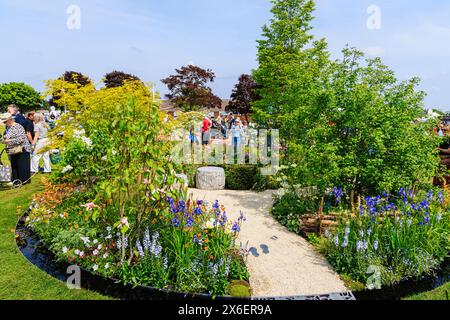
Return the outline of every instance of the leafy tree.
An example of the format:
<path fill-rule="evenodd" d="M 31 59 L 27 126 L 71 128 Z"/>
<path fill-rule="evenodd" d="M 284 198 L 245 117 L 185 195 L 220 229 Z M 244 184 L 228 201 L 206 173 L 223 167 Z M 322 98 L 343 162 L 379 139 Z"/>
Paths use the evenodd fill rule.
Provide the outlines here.
<path fill-rule="evenodd" d="M 403 187 L 412 187 L 428 184 L 435 174 L 439 164 L 437 149 L 439 138 L 432 134 L 433 122 L 423 123 L 416 121 L 424 116 L 423 103 L 424 93 L 416 90 L 419 80 L 415 78 L 404 82 L 398 82 L 394 73 L 378 59 L 363 59 L 363 54 L 356 49 L 344 48 L 342 60 L 330 61 L 325 40 L 315 41 L 308 33 L 314 7 L 313 1 L 299 0 L 274 0 L 273 17 L 270 25 L 263 28 L 264 40 L 259 41 L 259 67 L 254 73 L 254 78 L 260 87 L 258 91 L 262 98 L 253 104 L 254 116 L 261 125 L 280 129 L 280 135 L 286 146 L 286 161 L 298 165 L 289 169 L 287 176 L 293 186 L 316 187 L 321 195 L 334 186 L 342 187 L 347 190 L 354 210 L 357 195 L 363 195 L 386 190 L 391 192 Z"/>
<path fill-rule="evenodd" d="M 108 88 L 114 88 L 123 86 L 126 81 L 136 81 L 141 82 L 141 80 L 136 76 L 119 71 L 113 71 L 113 72 L 106 74 L 104 80 L 105 86 Z"/>
<path fill-rule="evenodd" d="M 314 2 L 310 0 L 273 0 L 273 7 L 271 11 L 273 15 L 269 25 L 263 25 L 263 39 L 258 41 L 258 56 L 259 66 L 253 73 L 253 77 L 259 86 L 258 93 L 262 98 L 253 103 L 254 118 L 262 125 L 271 128 L 278 128 L 286 135 L 287 133 L 284 129 L 285 118 L 289 116 L 294 105 L 291 94 L 295 85 L 297 92 L 295 96 L 303 106 L 310 98 L 310 94 L 320 82 L 321 70 L 328 61 L 328 56 L 325 40 L 314 41 L 313 36 L 308 33 L 311 29 L 312 13 L 314 9 Z M 297 87 L 297 83 L 302 83 L 303 87 Z"/>
<path fill-rule="evenodd" d="M 88 77 L 84 75 L 81 73 L 73 71 L 66 71 L 62 76 L 61 78 L 65 81 L 71 83 L 77 83 L 81 86 L 86 86 L 90 84 L 92 84 L 92 80 Z"/>
<path fill-rule="evenodd" d="M 94 84 L 91 79 L 81 73 L 74 71 L 67 71 L 58 79 L 71 85 L 72 88 L 90 87 Z M 58 101 L 61 101 L 61 97 L 63 94 L 64 90 L 56 90 L 50 94 L 51 96 L 48 102 L 49 105 L 61 109 L 67 107 L 63 104 L 58 103 Z"/>
<path fill-rule="evenodd" d="M 431 132 L 437 121 L 421 122 L 417 120 L 424 116 L 423 101 L 425 93 L 415 90 L 419 83 L 418 77 L 401 83 L 397 80 L 393 71 L 383 64 L 379 58 L 363 60 L 363 54 L 355 49 L 347 48 L 343 50 L 344 58 L 330 65 L 327 73 L 330 77 L 309 105 L 306 111 L 299 108 L 288 121 L 291 131 L 290 151 L 299 165 L 295 174 L 297 181 L 303 180 L 320 186 L 322 191 L 335 186 L 340 186 L 348 190 L 351 202 L 354 206 L 357 195 L 372 194 L 386 190 L 392 192 L 404 187 L 416 187 L 428 184 L 436 173 L 439 163 L 437 148 L 439 144 L 439 138 Z"/>
<path fill-rule="evenodd" d="M 213 82 L 216 76 L 214 72 L 209 69 L 205 70 L 197 66 L 189 65 L 176 70 L 177 75 L 172 75 L 165 79 L 161 80 L 168 87 L 170 94 L 165 95 L 177 107 L 187 112 L 191 111 L 195 111 L 202 108 L 221 108 L 222 100 L 218 97 L 214 95 L 211 88 L 206 85 L 210 82 Z"/>
<path fill-rule="evenodd" d="M 49 98 L 49 104 L 60 109 L 65 109 L 69 111 L 76 112 L 82 110 L 87 104 L 86 98 L 96 91 L 95 84 L 88 78 L 76 72 L 67 72 L 57 79 L 46 81 L 46 86 L 42 99 Z"/>
<path fill-rule="evenodd" d="M 258 93 L 256 92 L 257 86 L 251 75 L 244 74 L 240 76 L 239 81 L 236 85 L 231 95 L 231 99 L 226 109 L 228 111 L 232 112 L 246 115 L 252 112 L 251 107 L 251 103 L 259 99 Z"/>
<path fill-rule="evenodd" d="M 42 100 L 39 93 L 35 89 L 30 86 L 23 83 L 17 83 L 14 82 L 10 83 L 0 84 L 0 106 L 4 112 L 7 105 L 14 104 L 20 108 L 22 112 L 25 112 L 39 108 L 42 104 Z"/>

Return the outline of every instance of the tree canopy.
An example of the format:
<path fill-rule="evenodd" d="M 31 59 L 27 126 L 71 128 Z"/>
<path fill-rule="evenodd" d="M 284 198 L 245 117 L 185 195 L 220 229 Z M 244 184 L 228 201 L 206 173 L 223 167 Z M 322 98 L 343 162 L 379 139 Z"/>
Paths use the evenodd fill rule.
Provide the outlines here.
<path fill-rule="evenodd" d="M 109 73 L 104 76 L 104 82 L 106 87 L 109 88 L 115 88 L 123 86 L 126 81 L 136 81 L 141 82 L 141 80 L 136 76 L 122 72 L 123 71 L 114 71 L 110 73 Z"/>
<path fill-rule="evenodd" d="M 357 194 L 397 190 L 404 186 L 412 187 L 430 182 L 440 162 L 437 153 L 438 138 L 432 133 L 433 122 L 423 123 L 416 121 L 424 116 L 423 103 L 424 93 L 416 89 L 420 80 L 416 78 L 402 82 L 397 80 L 393 71 L 383 64 L 380 59 L 366 59 L 360 51 L 348 47 L 343 50 L 343 59 L 331 61 L 325 39 L 316 40 L 309 34 L 315 2 L 308 0 L 274 0 L 271 23 L 263 27 L 263 39 L 259 41 L 258 54 L 259 66 L 254 72 L 254 78 L 258 85 L 261 99 L 253 103 L 254 117 L 261 126 L 280 129 L 280 136 L 286 147 L 286 161 L 297 165 L 287 174 L 292 185 L 315 186 L 322 193 L 336 185 Z"/>
<path fill-rule="evenodd" d="M 5 111 L 7 105 L 14 104 L 18 106 L 22 112 L 26 112 L 32 110 L 34 110 L 41 107 L 43 102 L 39 93 L 35 89 L 28 85 L 24 83 L 19 83 L 11 82 L 11 83 L 0 84 L 0 108 Z"/>
<path fill-rule="evenodd" d="M 260 98 L 256 90 L 257 86 L 256 82 L 253 80 L 252 75 L 244 74 L 239 77 L 239 82 L 235 86 L 231 95 L 231 99 L 226 109 L 226 110 L 234 113 L 243 114 L 248 114 L 252 112 L 251 107 L 253 102 Z"/>
<path fill-rule="evenodd" d="M 161 80 L 168 88 L 170 93 L 165 96 L 177 107 L 185 111 L 195 111 L 204 108 L 221 108 L 222 104 L 222 100 L 220 98 L 213 94 L 212 89 L 208 87 L 208 83 L 213 82 L 216 76 L 212 70 L 208 69 L 203 69 L 197 66 L 189 65 L 175 70 L 177 74 L 169 76 L 165 79 Z"/>

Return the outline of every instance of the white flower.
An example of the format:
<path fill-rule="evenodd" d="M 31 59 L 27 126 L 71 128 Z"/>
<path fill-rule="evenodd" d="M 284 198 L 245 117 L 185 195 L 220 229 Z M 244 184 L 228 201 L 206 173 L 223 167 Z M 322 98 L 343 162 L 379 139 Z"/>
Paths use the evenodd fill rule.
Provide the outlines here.
<path fill-rule="evenodd" d="M 80 255 L 80 250 L 77 249 L 74 251 L 76 255 Z"/>
<path fill-rule="evenodd" d="M 109 258 L 107 257 L 109 256 L 108 253 L 106 253 L 103 255 L 103 259 Z"/>
<path fill-rule="evenodd" d="M 97 271 L 99 268 L 99 266 L 98 265 L 94 265 L 93 267 L 93 271 Z"/>
<path fill-rule="evenodd" d="M 87 148 L 92 148 L 93 144 L 92 140 L 89 138 L 83 136 L 82 138 L 81 136 L 81 140 L 89 147 Z"/>
<path fill-rule="evenodd" d="M 80 237 L 80 238 L 84 243 L 85 244 L 89 244 L 90 243 L 90 239 L 87 237 Z"/>
<path fill-rule="evenodd" d="M 204 229 L 214 229 L 215 227 L 216 220 L 214 219 L 209 220 L 211 221 L 206 222 L 203 226 Z"/>
<path fill-rule="evenodd" d="M 82 259 L 85 255 L 85 254 L 82 250 L 79 254 L 79 255 Z"/>
<path fill-rule="evenodd" d="M 99 244 L 97 248 L 99 250 L 101 250 L 103 248 L 102 244 Z"/>
<path fill-rule="evenodd" d="M 73 167 L 69 165 L 65 167 L 64 167 L 61 172 L 63 174 L 64 174 L 74 169 L 73 168 Z"/>
<path fill-rule="evenodd" d="M 98 243 L 98 240 L 96 238 L 93 242 L 94 245 Z"/>
<path fill-rule="evenodd" d="M 108 262 L 105 266 L 105 269 L 109 269 L 110 265 Z"/>
<path fill-rule="evenodd" d="M 74 130 L 74 136 L 76 137 L 80 137 L 80 138 L 85 134 L 85 130 L 83 129 L 79 130 Z"/>
<path fill-rule="evenodd" d="M 93 255 L 96 256 L 100 253 L 99 252 L 97 249 L 93 251 Z"/>
<path fill-rule="evenodd" d="M 104 156 L 100 159 L 103 161 L 107 161 L 107 156 Z"/>
<path fill-rule="evenodd" d="M 65 255 L 68 251 L 68 248 L 67 247 L 63 247 L 62 251 Z"/>

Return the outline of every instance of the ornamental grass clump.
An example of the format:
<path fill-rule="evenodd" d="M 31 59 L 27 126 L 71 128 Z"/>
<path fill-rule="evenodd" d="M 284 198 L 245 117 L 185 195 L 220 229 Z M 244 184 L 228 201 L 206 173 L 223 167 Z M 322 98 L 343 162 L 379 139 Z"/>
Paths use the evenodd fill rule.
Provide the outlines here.
<path fill-rule="evenodd" d="M 426 193 L 409 191 L 402 189 L 395 195 L 391 195 L 386 192 L 379 196 L 364 198 L 356 214 L 343 215 L 336 230 L 328 230 L 320 243 L 320 248 L 334 268 L 340 273 L 350 276 L 354 280 L 364 283 L 368 281 L 374 270 L 379 271 L 382 285 L 391 285 L 405 279 L 413 278 L 432 273 L 437 270 L 448 256 L 450 248 L 450 217 L 449 204 L 443 191 L 433 190 Z M 335 188 L 334 192 L 339 201 L 345 195 L 341 190 Z"/>

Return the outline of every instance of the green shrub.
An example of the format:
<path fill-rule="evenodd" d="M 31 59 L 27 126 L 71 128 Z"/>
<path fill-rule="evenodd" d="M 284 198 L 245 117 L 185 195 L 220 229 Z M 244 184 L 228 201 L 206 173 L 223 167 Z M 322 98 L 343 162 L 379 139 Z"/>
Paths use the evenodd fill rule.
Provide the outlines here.
<path fill-rule="evenodd" d="M 230 295 L 233 297 L 242 298 L 246 298 L 251 297 L 252 293 L 250 286 L 247 282 L 243 281 L 233 281 L 233 282 L 229 284 L 228 290 Z"/>
<path fill-rule="evenodd" d="M 258 171 L 254 179 L 254 184 L 252 189 L 255 191 L 276 190 L 281 188 L 281 183 L 277 180 L 277 176 L 267 176 L 263 175 Z"/>
<path fill-rule="evenodd" d="M 257 174 L 257 167 L 252 165 L 228 165 L 224 167 L 226 174 L 226 185 L 227 189 L 234 190 L 251 190 L 255 183 L 255 178 Z"/>
<path fill-rule="evenodd" d="M 315 212 L 318 210 L 317 203 L 318 202 L 313 200 L 315 199 L 303 198 L 298 197 L 295 193 L 291 192 L 287 192 L 281 196 L 277 196 L 275 199 L 274 204 L 272 211 L 272 215 L 284 226 L 291 232 L 300 233 L 300 216 L 304 214 Z"/>

